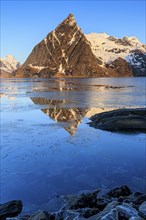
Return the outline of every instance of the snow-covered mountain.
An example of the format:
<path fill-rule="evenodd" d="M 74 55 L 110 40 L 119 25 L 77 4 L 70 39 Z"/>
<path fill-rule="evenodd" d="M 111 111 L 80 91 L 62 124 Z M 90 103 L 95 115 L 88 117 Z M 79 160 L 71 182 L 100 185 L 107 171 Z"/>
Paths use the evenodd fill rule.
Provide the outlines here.
<path fill-rule="evenodd" d="M 7 55 L 6 57 L 2 58 L 0 58 L 0 73 L 1 77 L 10 77 L 13 71 L 15 71 L 19 66 L 20 68 L 20 63 L 11 55 Z"/>
<path fill-rule="evenodd" d="M 91 44 L 91 46 L 92 50 L 96 57 L 100 59 L 101 61 L 101 66 L 105 66 L 108 64 L 110 64 L 117 59 L 121 58 L 125 60 L 129 63 L 132 68 L 134 73 L 137 75 L 146 75 L 146 45 L 142 44 L 136 37 L 129 37 L 117 38 L 109 35 L 105 33 L 92 33 L 90 34 L 86 34 L 86 38 L 88 39 Z"/>

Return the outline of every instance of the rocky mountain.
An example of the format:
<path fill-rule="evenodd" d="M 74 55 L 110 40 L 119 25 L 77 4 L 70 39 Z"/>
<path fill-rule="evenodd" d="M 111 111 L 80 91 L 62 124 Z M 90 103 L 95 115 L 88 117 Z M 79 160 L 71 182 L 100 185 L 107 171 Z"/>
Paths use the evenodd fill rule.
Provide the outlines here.
<path fill-rule="evenodd" d="M 33 77 L 35 76 L 40 77 L 63 76 L 87 76 L 85 77 L 92 76 L 102 76 L 106 75 L 104 68 L 103 68 L 98 65 L 98 61 L 99 61 L 93 53 L 89 42 L 78 26 L 72 14 L 70 14 L 56 29 L 48 34 L 45 39 L 44 39 L 38 44 L 34 48 L 31 53 L 28 57 L 26 61 L 16 73 L 16 77 Z"/>
<path fill-rule="evenodd" d="M 86 37 L 90 42 L 92 50 L 95 55 L 95 56 L 99 58 L 101 62 L 101 66 L 105 67 L 112 67 L 112 73 L 110 72 L 111 76 L 112 75 L 117 71 L 117 67 L 119 70 L 122 66 L 123 71 L 124 64 L 125 64 L 125 69 L 127 72 L 127 67 L 129 68 L 127 77 L 130 73 L 131 76 L 131 72 L 132 70 L 132 75 L 137 76 L 141 76 L 146 75 L 146 45 L 142 44 L 137 38 L 133 37 L 123 37 L 122 39 L 107 35 L 106 33 L 90 33 L 92 34 L 87 34 Z M 114 69 L 114 66 L 116 62 L 116 69 Z M 121 71 L 122 74 L 124 72 L 122 71 Z M 122 65 L 121 67 L 121 63 L 122 61 Z"/>
<path fill-rule="evenodd" d="M 11 55 L 7 55 L 6 57 L 2 58 L 0 58 L 0 77 L 13 77 L 13 74 L 12 74 L 19 66 L 20 68 L 20 63 Z"/>
<path fill-rule="evenodd" d="M 146 45 L 142 44 L 137 38 L 133 37 L 123 37 L 122 39 L 107 35 L 106 33 L 93 33 L 85 35 L 83 33 L 76 23 L 74 16 L 71 13 L 56 29 L 48 34 L 45 39 L 44 39 L 34 47 L 34 48 L 23 65 L 15 72 L 15 77 L 86 77 L 115 76 L 119 77 L 130 76 L 142 76 L 146 75 Z"/>

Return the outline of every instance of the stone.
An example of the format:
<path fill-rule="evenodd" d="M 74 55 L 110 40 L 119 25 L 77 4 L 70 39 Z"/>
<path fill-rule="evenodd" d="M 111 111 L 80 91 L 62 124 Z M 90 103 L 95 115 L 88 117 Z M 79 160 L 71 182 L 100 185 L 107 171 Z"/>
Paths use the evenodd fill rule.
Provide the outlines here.
<path fill-rule="evenodd" d="M 142 203 L 139 208 L 139 215 L 144 218 L 146 219 L 146 201 Z"/>
<path fill-rule="evenodd" d="M 107 198 L 103 197 L 101 197 L 97 199 L 97 203 L 96 204 L 99 209 L 102 210 L 109 204 L 111 200 Z"/>
<path fill-rule="evenodd" d="M 96 215 L 96 220 L 99 219 L 99 220 L 103 218 L 104 216 L 105 218 L 106 220 L 109 216 L 111 219 L 116 219 L 117 214 L 116 209 L 117 205 L 118 205 L 120 204 L 116 201 L 113 201 L 111 202 L 100 212 Z"/>
<path fill-rule="evenodd" d="M 78 219 L 79 215 L 79 213 L 75 211 L 71 210 L 66 210 L 63 215 L 63 218 L 62 219 L 65 220 L 73 220 Z M 60 220 L 61 220 L 61 219 L 60 219 Z"/>
<path fill-rule="evenodd" d="M 111 197 L 122 197 L 120 196 L 124 197 L 122 196 L 128 196 L 133 193 L 131 191 L 127 186 L 120 186 L 122 187 L 118 187 L 111 190 L 106 194 L 106 196 Z"/>
<path fill-rule="evenodd" d="M 127 131 L 142 132 L 146 133 L 146 108 L 136 108 L 134 109 L 120 109 L 114 110 L 107 112 L 96 114 L 90 118 L 92 122 L 89 123 L 90 126 L 96 128 L 103 130 L 112 131 L 112 132 Z"/>
<path fill-rule="evenodd" d="M 132 217 L 138 217 L 138 213 L 136 209 L 134 209 L 131 205 L 124 203 L 122 205 L 118 205 L 116 208 L 116 209 L 118 212 L 119 219 L 120 218 L 124 218 L 128 219 Z"/>
<path fill-rule="evenodd" d="M 38 211 L 31 215 L 28 219 L 29 220 L 53 220 L 56 218 L 54 216 L 50 214 L 46 211 L 44 211 L 38 210 Z"/>
<path fill-rule="evenodd" d="M 100 218 L 95 219 L 98 220 L 116 220 L 117 219 L 115 214 L 112 212 L 110 212 L 106 214 L 102 217 Z"/>
<path fill-rule="evenodd" d="M 133 75 L 136 76 L 146 76 L 146 53 L 144 53 L 140 50 L 136 49 L 137 50 L 132 50 L 130 54 L 130 58 L 133 58 L 129 60 L 133 71 Z M 137 64 L 138 62 L 138 66 Z"/>
<path fill-rule="evenodd" d="M 20 214 L 22 210 L 23 205 L 21 200 L 12 200 L 12 201 L 2 204 L 0 204 L 0 219 L 3 220 L 4 220 L 8 217 L 15 217 L 19 215 L 17 214 Z"/>
<path fill-rule="evenodd" d="M 75 210 L 77 209 L 89 207 L 87 208 L 95 208 L 97 203 L 97 194 L 98 194 L 100 190 L 96 190 L 90 193 L 86 193 L 86 194 L 84 193 L 80 195 L 76 195 L 72 196 L 72 195 L 66 197 L 66 207 L 69 209 L 75 209 Z"/>
<path fill-rule="evenodd" d="M 144 195 L 140 195 L 135 198 L 133 202 L 136 204 L 140 205 L 141 204 L 145 201 L 146 201 L 146 194 L 142 194 Z"/>
<path fill-rule="evenodd" d="M 97 208 L 84 208 L 82 209 L 77 209 L 76 211 L 80 213 L 79 217 L 80 216 L 81 217 L 88 218 L 95 215 L 101 211 Z"/>

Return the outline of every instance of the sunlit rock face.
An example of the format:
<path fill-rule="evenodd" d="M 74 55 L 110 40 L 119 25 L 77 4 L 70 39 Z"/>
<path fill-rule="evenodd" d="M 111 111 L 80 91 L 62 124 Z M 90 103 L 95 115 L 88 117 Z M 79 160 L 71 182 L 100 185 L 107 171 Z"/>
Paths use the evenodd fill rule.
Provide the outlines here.
<path fill-rule="evenodd" d="M 61 100 L 49 100 L 45 98 L 41 98 L 40 97 L 36 98 L 31 98 L 31 99 L 35 104 L 42 105 L 47 105 L 48 107 L 41 110 L 44 112 L 44 113 L 57 122 L 60 122 L 60 125 L 67 131 L 72 135 L 75 134 L 76 130 L 78 126 L 81 122 L 82 118 L 86 115 L 89 110 L 89 108 L 64 108 L 58 107 L 63 104 L 64 104 L 65 101 Z"/>
<path fill-rule="evenodd" d="M 107 67 L 110 74 L 114 76 L 114 75 L 117 76 L 121 77 L 124 76 L 131 76 L 133 75 L 133 71 L 131 65 L 126 61 L 122 58 L 118 58 L 112 62 L 108 64 L 106 64 L 106 68 Z"/>
<path fill-rule="evenodd" d="M 62 76 L 64 77 L 69 76 L 86 76 L 86 77 L 94 75 L 101 76 L 105 76 L 105 70 L 98 65 L 98 61 L 96 57 L 93 53 L 89 42 L 78 26 L 72 14 L 70 14 L 56 29 L 48 34 L 45 39 L 44 39 L 38 44 L 34 48 L 24 64 L 22 66 L 15 74 L 18 77 L 41 77 Z"/>

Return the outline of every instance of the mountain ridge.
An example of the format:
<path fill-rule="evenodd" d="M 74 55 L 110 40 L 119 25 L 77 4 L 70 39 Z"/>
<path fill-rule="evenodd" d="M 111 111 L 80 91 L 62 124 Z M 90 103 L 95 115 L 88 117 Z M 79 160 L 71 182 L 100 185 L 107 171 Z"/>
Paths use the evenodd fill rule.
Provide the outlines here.
<path fill-rule="evenodd" d="M 72 14 L 70 14 L 62 23 L 58 25 L 56 29 L 48 34 L 41 42 L 36 45 L 29 56 L 20 69 L 20 70 L 16 71 L 16 76 L 24 75 L 30 77 L 36 76 L 41 77 L 62 76 L 91 76 L 95 74 L 104 75 L 105 71 L 98 65 L 97 60 L 91 49 L 90 45 L 84 34 L 83 34 L 81 30 L 78 26 Z"/>
<path fill-rule="evenodd" d="M 73 14 L 69 14 L 69 16 L 65 19 L 52 31 L 41 41 L 35 46 L 30 54 L 22 66 L 17 69 L 15 69 L 12 75 L 16 77 L 41 77 L 45 78 L 52 77 L 110 77 L 115 76 L 119 77 L 130 76 L 146 76 L 146 45 L 142 44 L 136 37 L 129 37 L 117 38 L 109 35 L 105 33 L 98 33 L 84 34 L 81 29 L 77 24 Z"/>
<path fill-rule="evenodd" d="M 17 61 L 15 57 L 10 54 L 2 58 L 0 58 L 0 75 L 1 79 L 3 76 L 4 78 L 7 77 L 13 77 L 12 71 L 13 72 L 18 68 L 20 67 L 20 62 Z"/>

